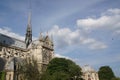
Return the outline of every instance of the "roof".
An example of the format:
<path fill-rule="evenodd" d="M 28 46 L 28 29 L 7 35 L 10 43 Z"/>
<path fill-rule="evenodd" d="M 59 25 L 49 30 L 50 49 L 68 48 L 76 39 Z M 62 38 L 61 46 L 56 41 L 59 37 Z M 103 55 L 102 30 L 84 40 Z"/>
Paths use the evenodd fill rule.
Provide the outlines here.
<path fill-rule="evenodd" d="M 24 41 L 10 37 L 6 35 L 0 33 L 0 44 L 9 46 L 14 47 L 21 48 L 22 49 L 26 49 L 26 45 Z"/>

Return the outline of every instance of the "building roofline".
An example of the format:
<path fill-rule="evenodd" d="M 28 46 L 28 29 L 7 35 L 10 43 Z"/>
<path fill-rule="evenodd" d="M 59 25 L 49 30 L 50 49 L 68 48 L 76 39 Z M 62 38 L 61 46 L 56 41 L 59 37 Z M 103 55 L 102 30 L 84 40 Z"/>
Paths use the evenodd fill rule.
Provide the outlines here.
<path fill-rule="evenodd" d="M 7 35 L 2 33 L 0 33 L 2 35 L 8 38 L 11 38 L 22 42 L 25 43 L 24 41 L 13 37 Z"/>

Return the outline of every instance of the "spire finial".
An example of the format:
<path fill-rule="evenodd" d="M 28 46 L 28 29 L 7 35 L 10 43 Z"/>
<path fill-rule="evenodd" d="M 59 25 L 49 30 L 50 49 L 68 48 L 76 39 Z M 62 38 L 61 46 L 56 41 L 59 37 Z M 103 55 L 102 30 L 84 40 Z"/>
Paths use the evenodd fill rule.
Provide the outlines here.
<path fill-rule="evenodd" d="M 47 32 L 47 37 L 48 35 L 48 30 Z"/>
<path fill-rule="evenodd" d="M 32 11 L 31 4 L 31 0 L 29 0 L 29 6 L 28 19 L 28 24 L 29 26 L 27 27 L 31 27 L 31 21 Z"/>
<path fill-rule="evenodd" d="M 31 12 L 29 12 L 28 17 L 28 24 L 29 26 L 27 27 L 31 27 L 31 14 L 32 16 Z"/>
<path fill-rule="evenodd" d="M 42 32 L 40 32 L 40 37 L 42 37 Z"/>

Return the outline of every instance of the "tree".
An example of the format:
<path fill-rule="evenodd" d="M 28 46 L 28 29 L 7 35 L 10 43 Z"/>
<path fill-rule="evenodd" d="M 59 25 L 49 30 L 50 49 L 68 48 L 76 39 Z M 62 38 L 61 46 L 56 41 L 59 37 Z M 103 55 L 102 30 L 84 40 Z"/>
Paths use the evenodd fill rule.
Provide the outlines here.
<path fill-rule="evenodd" d="M 36 60 L 28 61 L 30 60 L 25 59 L 24 61 L 23 59 L 23 64 L 20 64 L 19 62 L 19 69 L 17 70 L 19 73 L 19 75 L 22 75 L 23 79 L 26 80 L 40 80 L 41 76 L 41 73 L 40 73 L 38 65 Z"/>
<path fill-rule="evenodd" d="M 112 78 L 112 80 L 120 80 L 120 78 L 116 77 L 117 78 Z"/>
<path fill-rule="evenodd" d="M 5 72 L 3 71 L 5 66 L 6 61 L 4 60 L 6 59 L 0 58 L 0 80 L 4 80 L 5 76 Z"/>
<path fill-rule="evenodd" d="M 115 78 L 115 76 L 112 70 L 109 66 L 103 66 L 99 69 L 98 73 L 99 77 L 100 80 L 113 80 L 111 79 Z"/>
<path fill-rule="evenodd" d="M 70 80 L 71 77 L 73 79 L 74 77 L 78 78 L 81 77 L 82 74 L 81 69 L 81 68 L 72 61 L 68 59 L 62 58 L 56 58 L 52 59 L 48 65 L 47 70 L 44 72 L 42 77 L 41 80 Z"/>
<path fill-rule="evenodd" d="M 5 76 L 5 72 L 3 71 L 1 71 L 0 74 L 0 80 L 4 80 Z"/>

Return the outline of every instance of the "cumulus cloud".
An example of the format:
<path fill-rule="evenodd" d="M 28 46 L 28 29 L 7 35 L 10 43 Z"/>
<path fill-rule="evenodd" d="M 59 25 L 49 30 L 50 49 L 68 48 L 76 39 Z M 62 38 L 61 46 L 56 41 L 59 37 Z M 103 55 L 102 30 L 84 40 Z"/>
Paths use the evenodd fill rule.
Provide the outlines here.
<path fill-rule="evenodd" d="M 57 44 L 60 48 L 61 47 L 74 44 L 78 43 L 79 39 L 78 41 L 78 37 L 80 36 L 79 32 L 80 34 L 79 30 L 73 31 L 72 31 L 68 28 L 64 28 L 60 29 L 59 26 L 55 25 L 49 32 L 51 34 L 52 34 L 57 41 L 56 45 Z"/>
<path fill-rule="evenodd" d="M 116 35 L 120 35 L 120 30 L 117 30 L 112 34 Z"/>
<path fill-rule="evenodd" d="M 78 29 L 77 29 L 74 31 L 70 30 L 72 29 L 66 28 L 58 28 L 60 27 L 56 25 L 48 32 L 53 35 L 55 40 L 56 46 L 58 48 L 64 48 L 65 47 L 77 45 L 78 46 L 85 45 L 89 47 L 87 48 L 94 49 L 101 49 L 108 48 L 106 47 L 108 46 L 103 43 L 92 38 L 87 38 L 86 36 L 82 35 L 83 33 Z"/>
<path fill-rule="evenodd" d="M 79 28 L 82 28 L 84 30 L 91 30 L 99 28 L 113 29 L 117 29 L 119 27 L 120 29 L 120 9 L 110 9 L 106 11 L 107 12 L 102 13 L 100 17 L 96 18 L 91 18 L 81 19 L 77 20 L 77 24 Z"/>
<path fill-rule="evenodd" d="M 107 44 L 106 46 L 104 43 L 91 38 L 82 38 L 81 41 L 82 44 L 84 44 L 88 45 L 89 48 L 93 50 L 96 49 L 103 49 L 107 48 Z"/>
<path fill-rule="evenodd" d="M 104 49 L 108 47 L 106 44 L 100 41 L 90 37 L 86 37 L 82 31 L 80 29 L 82 28 L 83 31 L 90 30 L 103 28 L 108 30 L 109 29 L 113 30 L 115 35 L 120 33 L 120 9 L 108 9 L 110 10 L 105 11 L 107 12 L 101 13 L 101 16 L 97 18 L 93 18 L 81 19 L 77 20 L 77 25 L 79 28 L 75 30 L 74 31 L 69 28 L 61 28 L 57 25 L 54 26 L 49 32 L 49 33 L 53 35 L 55 40 L 55 44 L 57 48 L 62 48 L 75 45 L 79 46 L 84 45 L 88 46 L 88 48 L 93 49 Z M 24 37 L 19 35 L 19 34 L 14 33 L 7 27 L 3 28 L 0 28 L 0 32 L 12 37 L 18 38 L 19 39 L 24 40 Z"/>
<path fill-rule="evenodd" d="M 104 15 L 115 15 L 113 14 L 117 15 L 116 14 L 119 15 L 120 15 L 120 9 L 119 8 L 115 8 L 113 9 L 109 9 L 105 12 L 101 14 Z"/>

